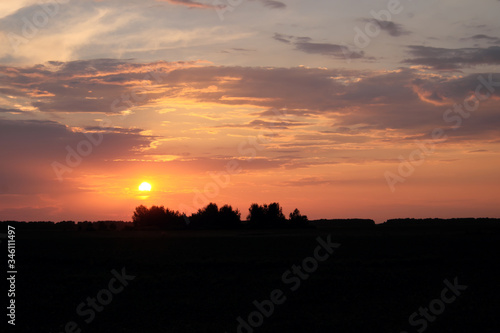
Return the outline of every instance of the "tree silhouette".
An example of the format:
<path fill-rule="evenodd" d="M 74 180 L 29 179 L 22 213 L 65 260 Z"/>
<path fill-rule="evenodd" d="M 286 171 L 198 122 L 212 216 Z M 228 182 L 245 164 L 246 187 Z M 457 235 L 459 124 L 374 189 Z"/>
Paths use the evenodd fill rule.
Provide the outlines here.
<path fill-rule="evenodd" d="M 261 206 L 255 203 L 252 204 L 249 209 L 249 214 L 247 218 L 249 225 L 253 227 L 277 227 L 284 224 L 286 219 L 282 212 L 282 209 L 279 204 L 275 202 L 268 205 L 265 204 Z"/>
<path fill-rule="evenodd" d="M 275 202 L 268 205 L 267 213 L 268 223 L 272 226 L 278 226 L 282 224 L 286 221 L 286 219 L 279 204 Z"/>
<path fill-rule="evenodd" d="M 241 214 L 238 209 L 234 209 L 229 205 L 225 205 L 219 208 L 216 203 L 210 203 L 190 216 L 189 223 L 186 223 L 187 218 L 178 211 L 171 210 L 162 206 L 152 206 L 149 208 L 143 205 L 137 206 L 132 216 L 134 229 L 178 229 L 182 228 L 203 229 L 231 229 L 241 227 Z M 289 216 L 290 218 L 288 223 L 283 213 L 282 207 L 276 202 L 271 202 L 273 203 L 260 205 L 255 203 L 251 204 L 247 218 L 247 226 L 251 228 L 274 228 L 303 227 L 308 226 L 308 221 L 307 216 L 301 215 L 299 210 L 295 209 Z"/>
<path fill-rule="evenodd" d="M 108 230 L 108 228 L 105 222 L 101 221 L 97 222 L 97 230 L 102 231 Z"/>
<path fill-rule="evenodd" d="M 308 223 L 308 219 L 306 215 L 301 215 L 300 211 L 296 208 L 294 211 L 289 214 L 289 220 L 291 225 L 294 226 L 306 226 Z"/>
<path fill-rule="evenodd" d="M 149 209 L 143 205 L 139 205 L 136 209 L 133 215 L 133 219 L 134 227 L 138 229 L 177 229 L 185 227 L 182 216 L 178 211 L 174 211 L 169 209 L 165 209 L 164 206 L 153 206 Z"/>
<path fill-rule="evenodd" d="M 148 223 L 148 217 L 149 209 L 143 205 L 139 205 L 141 206 L 136 207 L 135 211 L 134 211 L 132 219 L 135 227 L 143 227 L 147 225 Z"/>
<path fill-rule="evenodd" d="M 256 203 L 252 203 L 249 209 L 249 214 L 247 217 L 248 223 L 252 226 L 262 226 L 266 223 L 265 222 L 267 211 L 267 205 L 265 205 L 261 206 Z"/>
<path fill-rule="evenodd" d="M 239 226 L 241 222 L 241 216 L 240 212 L 236 209 L 237 210 L 233 210 L 232 206 L 226 204 L 222 207 L 220 208 L 219 213 L 219 218 L 221 227 L 226 228 L 235 228 Z"/>
<path fill-rule="evenodd" d="M 234 210 L 230 205 L 225 205 L 219 209 L 216 203 L 209 203 L 205 208 L 199 209 L 197 213 L 192 215 L 190 219 L 191 221 L 190 227 L 201 228 L 234 228 L 240 225 L 241 221 L 240 214 L 238 210 Z"/>

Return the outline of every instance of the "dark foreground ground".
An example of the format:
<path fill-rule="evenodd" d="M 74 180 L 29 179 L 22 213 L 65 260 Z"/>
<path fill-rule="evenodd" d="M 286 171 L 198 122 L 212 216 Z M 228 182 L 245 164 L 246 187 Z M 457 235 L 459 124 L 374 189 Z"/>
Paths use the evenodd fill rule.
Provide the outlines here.
<path fill-rule="evenodd" d="M 500 228 L 473 227 L 452 229 L 424 228 L 375 228 L 362 229 L 328 228 L 305 230 L 259 231 L 182 231 L 160 233 L 152 232 L 81 232 L 17 231 L 16 332 L 24 332 L 122 332 L 238 332 L 238 316 L 248 322 L 248 316 L 257 309 L 253 302 L 268 300 L 273 289 L 280 289 L 287 300 L 274 306 L 274 312 L 261 320 L 255 312 L 252 318 L 256 327 L 239 328 L 239 332 L 419 332 L 499 332 L 500 282 L 499 258 L 500 248 Z M 327 238 L 342 245 L 305 278 L 286 282 L 282 277 L 291 267 L 314 255 L 318 237 Z M 106 299 L 113 270 L 120 271 L 136 277 L 110 300 Z M 79 315 L 76 310 L 79 304 L 99 295 L 106 303 L 91 321 L 87 304 L 81 309 L 86 315 Z M 451 302 L 440 309 L 445 278 L 452 283 L 456 277 L 458 284 L 467 286 L 457 297 L 450 292 L 443 294 Z M 428 314 L 430 320 L 418 314 L 412 327 L 408 317 L 431 304 L 438 315 Z M 295 291 L 290 290 L 298 281 L 302 282 Z M 2 253 L 6 252 L 3 242 Z"/>

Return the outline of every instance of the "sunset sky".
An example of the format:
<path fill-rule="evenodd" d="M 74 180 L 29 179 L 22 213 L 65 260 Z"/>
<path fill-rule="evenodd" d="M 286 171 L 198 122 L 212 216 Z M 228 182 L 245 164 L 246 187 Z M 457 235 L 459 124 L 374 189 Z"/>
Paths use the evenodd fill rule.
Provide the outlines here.
<path fill-rule="evenodd" d="M 311 218 L 371 218 L 379 222 L 398 217 L 500 217 L 499 191 L 500 179 L 500 0 L 377 1 L 219 0 L 61 0 L 57 1 L 3 0 L 0 6 L 0 220 L 129 220 L 136 205 L 161 205 L 190 214 L 210 202 L 234 205 L 246 217 L 250 203 L 280 202 L 286 215 L 296 207 Z M 139 192 L 141 182 L 151 183 L 152 192 Z"/>

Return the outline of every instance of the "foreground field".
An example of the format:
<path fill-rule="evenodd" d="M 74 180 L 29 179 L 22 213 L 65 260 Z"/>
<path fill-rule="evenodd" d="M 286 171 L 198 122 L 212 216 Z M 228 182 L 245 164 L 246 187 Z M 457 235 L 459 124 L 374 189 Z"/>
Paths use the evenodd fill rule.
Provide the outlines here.
<path fill-rule="evenodd" d="M 265 305 L 273 290 L 283 291 L 280 304 L 274 304 L 271 314 L 253 317 L 255 326 L 240 327 L 239 332 L 418 332 L 498 332 L 498 312 L 500 305 L 499 276 L 500 230 L 493 228 L 461 228 L 454 230 L 423 228 L 376 228 L 363 229 L 327 228 L 305 230 L 259 231 L 95 232 L 17 232 L 18 277 L 16 297 L 17 307 L 16 328 L 18 332 L 113 332 L 238 332 L 239 316 L 248 323 L 248 316 L 257 309 L 254 300 Z M 314 257 L 319 237 L 326 241 L 329 234 L 333 242 L 341 244 L 325 261 L 320 262 L 305 278 L 293 273 L 283 276 L 294 265 L 301 265 L 307 257 Z M 455 277 L 465 289 L 434 316 L 431 312 L 428 320 L 421 314 L 413 318 L 419 323 L 410 325 L 409 317 L 442 296 L 445 278 L 453 284 Z M 131 278 L 117 293 L 101 292 L 109 289 L 114 270 L 120 274 L 123 268 Z M 98 295 L 107 303 L 95 312 L 87 304 L 77 312 L 77 306 Z"/>

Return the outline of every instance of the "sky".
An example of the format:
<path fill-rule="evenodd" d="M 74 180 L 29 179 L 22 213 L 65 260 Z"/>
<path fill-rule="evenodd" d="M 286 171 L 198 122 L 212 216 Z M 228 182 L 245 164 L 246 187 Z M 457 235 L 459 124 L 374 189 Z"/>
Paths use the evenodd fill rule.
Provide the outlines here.
<path fill-rule="evenodd" d="M 296 207 L 310 218 L 370 218 L 378 222 L 401 217 L 500 217 L 498 190 L 500 183 L 500 28 L 498 0 L 304 1 L 288 0 L 3 0 L 0 4 L 0 220 L 130 220 L 136 205 L 160 205 L 189 214 L 211 202 L 233 205 L 246 217 L 250 203 L 280 202 L 286 215 Z M 142 181 L 152 184 L 151 192 L 138 191 Z"/>

